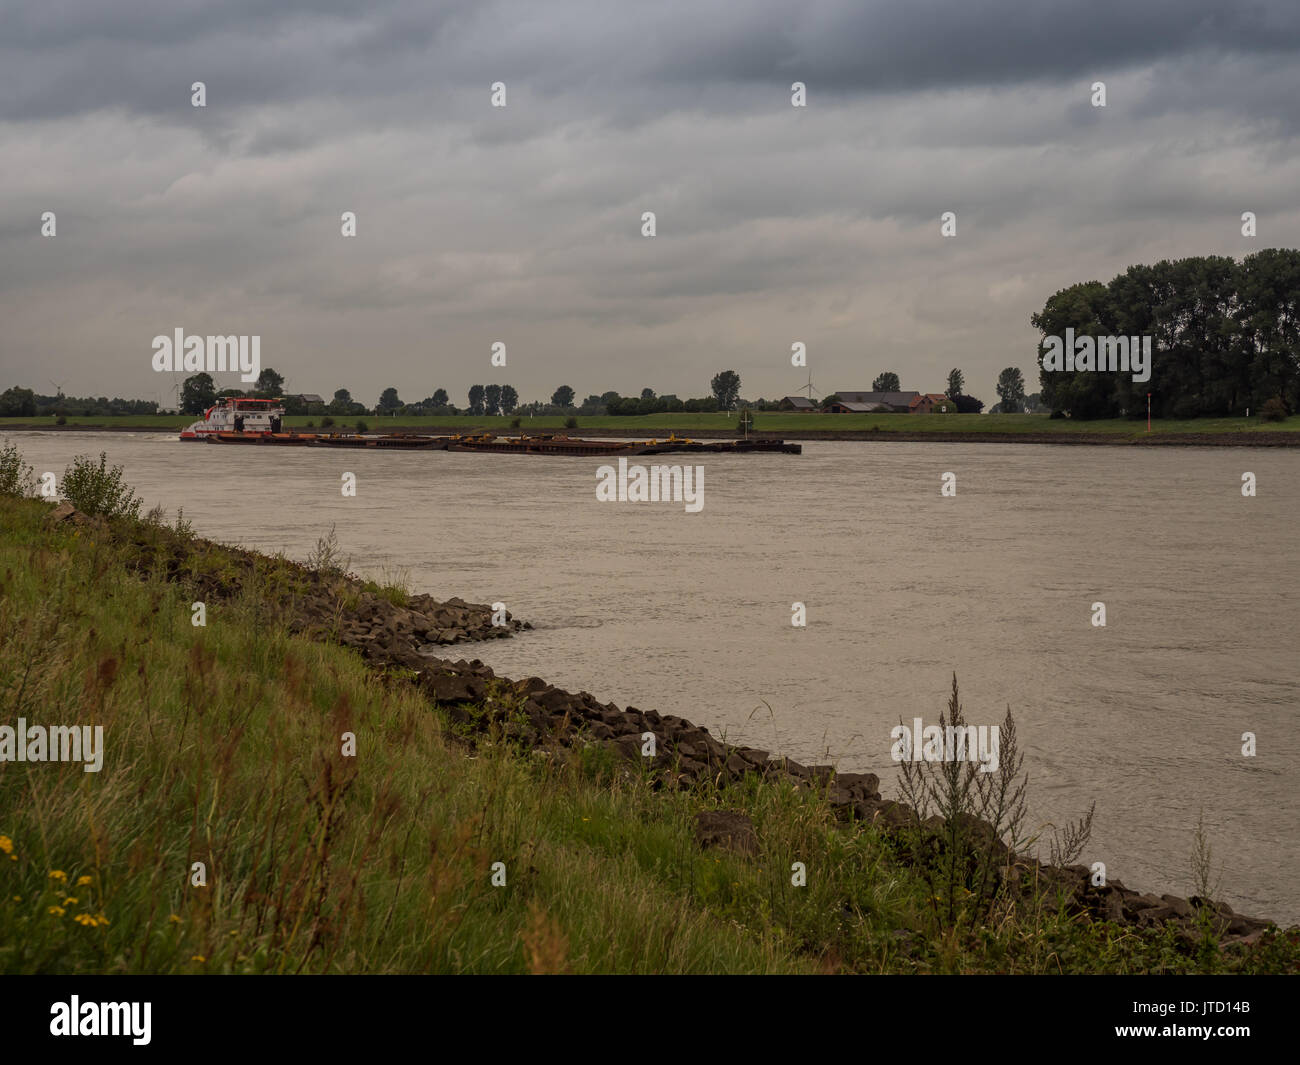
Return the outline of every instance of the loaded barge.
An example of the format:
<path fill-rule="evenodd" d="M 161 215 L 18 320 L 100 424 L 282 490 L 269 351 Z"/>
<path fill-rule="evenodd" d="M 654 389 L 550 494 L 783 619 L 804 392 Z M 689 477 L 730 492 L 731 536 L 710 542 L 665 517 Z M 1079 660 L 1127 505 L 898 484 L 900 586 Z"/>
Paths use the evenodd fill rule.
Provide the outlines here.
<path fill-rule="evenodd" d="M 665 440 L 619 441 L 591 440 L 551 434 L 523 435 L 515 437 L 499 437 L 489 433 L 447 436 L 286 433 L 222 431 L 204 434 L 200 439 L 211 444 L 302 446 L 322 448 L 403 450 L 434 450 L 515 454 L 589 455 L 646 455 L 687 452 L 801 454 L 801 444 L 767 439 L 744 439 L 732 441 L 697 441 L 673 436 Z"/>
<path fill-rule="evenodd" d="M 699 441 L 671 436 L 665 440 L 631 441 L 590 440 L 549 433 L 501 437 L 489 432 L 440 436 L 397 433 L 393 434 L 305 433 L 282 431 L 283 408 L 271 406 L 275 401 L 226 397 L 204 412 L 204 419 L 191 425 L 179 435 L 181 440 L 219 444 L 398 450 L 436 450 L 516 454 L 591 455 L 646 455 L 687 452 L 801 454 L 801 445 L 780 440 L 748 438 L 731 441 Z"/>

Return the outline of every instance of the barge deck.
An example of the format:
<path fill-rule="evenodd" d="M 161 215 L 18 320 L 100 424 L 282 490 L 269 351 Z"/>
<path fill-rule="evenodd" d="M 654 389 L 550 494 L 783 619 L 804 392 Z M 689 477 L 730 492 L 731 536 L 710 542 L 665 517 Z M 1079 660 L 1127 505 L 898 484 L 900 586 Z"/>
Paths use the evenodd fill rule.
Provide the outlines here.
<path fill-rule="evenodd" d="M 207 443 L 218 444 L 400 450 L 438 450 L 516 454 L 587 455 L 645 455 L 679 453 L 723 453 L 727 454 L 772 453 L 801 454 L 801 444 L 769 439 L 751 439 L 699 441 L 672 437 L 665 440 L 631 441 L 592 440 L 547 434 L 499 437 L 489 433 L 476 435 L 428 436 L 409 434 L 370 435 L 267 432 L 211 432 L 202 437 Z"/>

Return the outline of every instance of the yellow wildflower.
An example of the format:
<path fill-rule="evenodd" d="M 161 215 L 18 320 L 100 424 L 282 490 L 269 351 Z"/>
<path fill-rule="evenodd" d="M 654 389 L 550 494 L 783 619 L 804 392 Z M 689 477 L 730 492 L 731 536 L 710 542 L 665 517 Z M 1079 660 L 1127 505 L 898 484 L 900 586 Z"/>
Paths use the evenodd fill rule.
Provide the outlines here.
<path fill-rule="evenodd" d="M 202 963 L 206 961 L 205 957 L 201 955 L 193 955 L 190 960 L 194 962 Z"/>
<path fill-rule="evenodd" d="M 11 838 L 4 835 L 0 835 L 0 852 L 4 852 L 6 854 L 12 854 L 13 850 L 13 843 Z"/>
<path fill-rule="evenodd" d="M 59 906 L 52 906 L 48 908 L 47 912 L 51 915 L 58 917 L 64 916 L 66 912 L 64 908 Z"/>
<path fill-rule="evenodd" d="M 88 875 L 83 875 L 77 879 L 76 886 L 85 886 L 92 883 L 92 877 Z"/>
<path fill-rule="evenodd" d="M 181 923 L 181 919 L 177 914 L 172 914 L 168 917 L 169 922 L 176 923 Z"/>
<path fill-rule="evenodd" d="M 60 870 L 54 870 L 49 873 L 50 879 L 62 882 L 67 880 L 66 873 Z"/>
<path fill-rule="evenodd" d="M 78 923 L 87 927 L 94 927 L 96 923 L 95 919 L 90 914 L 82 913 L 84 914 L 79 914 L 73 919 Z"/>
<path fill-rule="evenodd" d="M 23 897 L 16 895 L 14 896 L 13 897 L 13 901 L 17 902 L 21 902 Z"/>
<path fill-rule="evenodd" d="M 75 897 L 71 896 L 66 896 L 63 901 L 64 901 L 64 905 L 74 905 L 78 903 L 79 899 Z"/>
<path fill-rule="evenodd" d="M 95 916 L 95 924 L 100 925 L 107 926 L 110 922 L 102 913 Z"/>

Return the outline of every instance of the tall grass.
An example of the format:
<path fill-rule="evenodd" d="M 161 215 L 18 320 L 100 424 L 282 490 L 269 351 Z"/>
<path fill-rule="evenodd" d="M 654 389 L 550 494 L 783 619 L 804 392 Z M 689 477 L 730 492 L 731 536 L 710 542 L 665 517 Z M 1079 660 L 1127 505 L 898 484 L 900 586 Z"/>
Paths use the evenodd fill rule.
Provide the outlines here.
<path fill-rule="evenodd" d="M 349 651 L 260 629 L 235 605 L 209 608 L 206 627 L 194 628 L 186 589 L 125 576 L 111 543 L 40 527 L 43 505 L 31 501 L 4 510 L 0 523 L 0 698 L 5 722 L 103 724 L 107 754 L 100 774 L 85 773 L 79 763 L 0 763 L 0 828 L 11 853 L 0 857 L 0 972 L 188 971 L 526 971 L 531 964 L 574 971 L 796 971 L 812 967 L 789 949 L 722 919 L 671 885 L 703 880 L 680 867 L 713 862 L 692 854 L 689 806 L 683 796 L 664 803 L 640 775 L 591 780 L 578 768 L 514 756 L 505 746 L 487 746 L 471 759 L 444 734 L 442 719 L 412 690 L 380 687 Z M 491 886 L 490 866 L 505 862 L 507 887 Z M 342 755 L 347 732 L 356 736 L 356 757 Z M 204 864 L 206 885 L 195 887 L 195 862 Z"/>

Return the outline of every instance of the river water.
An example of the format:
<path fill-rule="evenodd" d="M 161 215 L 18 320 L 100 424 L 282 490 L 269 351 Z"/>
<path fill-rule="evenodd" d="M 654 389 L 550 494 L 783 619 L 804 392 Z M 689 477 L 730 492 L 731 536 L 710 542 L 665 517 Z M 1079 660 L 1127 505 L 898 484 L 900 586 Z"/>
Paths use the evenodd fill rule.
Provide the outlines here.
<path fill-rule="evenodd" d="M 506 605 L 537 628 L 517 638 L 455 648 L 513 678 L 531 675 L 620 704 L 682 715 L 728 740 L 881 776 L 885 797 L 893 795 L 890 728 L 901 720 L 937 723 L 955 670 L 969 722 L 993 725 L 1011 708 L 1030 772 L 1031 825 L 1062 822 L 1098 802 L 1092 841 L 1083 857 L 1132 888 L 1190 895 L 1193 833 L 1201 809 L 1222 881 L 1220 895 L 1240 912 L 1300 922 L 1300 695 L 1297 536 L 1300 529 L 1300 452 L 1283 450 L 900 443 L 805 443 L 803 455 L 693 456 L 705 469 L 703 509 L 690 514 L 683 503 L 598 502 L 596 468 L 615 459 L 201 446 L 158 434 L 66 433 L 13 434 L 35 470 L 61 472 L 74 454 L 107 451 L 149 505 L 180 506 L 202 536 L 302 558 L 331 527 L 356 573 L 404 572 L 413 590 Z M 1240 493 L 1246 470 L 1259 479 L 1255 499 Z M 340 492 L 344 472 L 357 475 L 355 499 Z M 1257 735 L 1258 755 L 1242 756 L 1244 732 Z M 956 497 L 939 492 L 946 472 L 956 474 Z M 805 604 L 807 626 L 791 625 L 794 603 Z M 1096 602 L 1105 603 L 1106 627 L 1091 624 Z"/>

